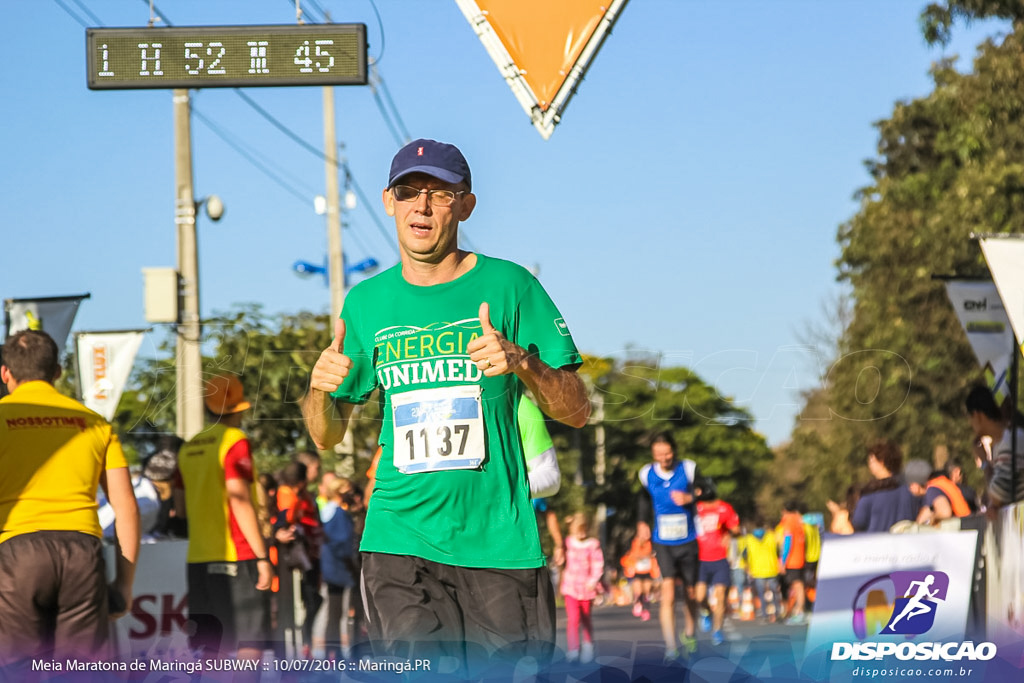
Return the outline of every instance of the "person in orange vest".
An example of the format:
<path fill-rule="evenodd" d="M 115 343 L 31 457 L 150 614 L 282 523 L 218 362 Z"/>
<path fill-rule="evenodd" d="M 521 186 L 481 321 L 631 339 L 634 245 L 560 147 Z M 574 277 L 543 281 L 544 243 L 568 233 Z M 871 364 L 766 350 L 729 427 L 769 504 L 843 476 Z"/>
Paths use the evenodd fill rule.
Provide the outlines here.
<path fill-rule="evenodd" d="M 649 524 L 643 520 L 637 521 L 636 532 L 629 550 L 620 560 L 624 576 L 630 580 L 634 599 L 632 614 L 644 621 L 650 620 L 649 605 L 653 588 L 654 581 L 662 577 L 654 554 L 652 542 L 652 534 Z"/>
<path fill-rule="evenodd" d="M 971 515 L 980 511 L 977 493 L 973 488 L 965 483 L 963 468 L 957 461 L 950 459 L 946 464 L 944 469 L 947 477 L 958 487 L 968 505 Z"/>
<path fill-rule="evenodd" d="M 920 524 L 936 525 L 944 520 L 956 517 L 965 517 L 971 514 L 970 508 L 963 494 L 959 488 L 952 480 L 948 478 L 943 470 L 937 470 L 932 472 L 928 479 L 922 505 L 916 521 Z"/>
<path fill-rule="evenodd" d="M 805 606 L 805 590 L 803 576 L 805 557 L 805 535 L 799 503 L 792 501 L 784 504 L 782 518 L 776 529 L 776 536 L 780 543 L 780 579 L 785 599 L 793 605 L 788 613 L 787 624 L 801 625 L 806 623 Z"/>

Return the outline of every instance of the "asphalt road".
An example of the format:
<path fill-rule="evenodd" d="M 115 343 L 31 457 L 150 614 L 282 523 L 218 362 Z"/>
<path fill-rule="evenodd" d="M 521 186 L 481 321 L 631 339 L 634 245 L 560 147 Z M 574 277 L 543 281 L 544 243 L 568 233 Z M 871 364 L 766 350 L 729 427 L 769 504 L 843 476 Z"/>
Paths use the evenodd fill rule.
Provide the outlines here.
<path fill-rule="evenodd" d="M 645 622 L 633 616 L 630 607 L 612 606 L 595 607 L 592 614 L 595 645 L 595 660 L 588 665 L 563 662 L 561 667 L 578 672 L 583 679 L 587 670 L 601 670 L 601 681 L 609 671 L 617 670 L 627 674 L 625 680 L 647 679 L 651 680 L 680 681 L 683 674 L 689 669 L 689 680 L 729 680 L 739 673 L 741 678 L 789 674 L 801 659 L 807 627 L 729 619 L 725 629 L 727 641 L 717 647 L 711 642 L 710 633 L 697 632 L 698 648 L 696 653 L 675 662 L 664 662 L 664 649 L 655 603 L 649 620 Z M 559 607 L 556 661 L 563 659 L 566 649 L 565 610 Z M 682 628 L 682 608 L 677 605 L 677 627 Z"/>

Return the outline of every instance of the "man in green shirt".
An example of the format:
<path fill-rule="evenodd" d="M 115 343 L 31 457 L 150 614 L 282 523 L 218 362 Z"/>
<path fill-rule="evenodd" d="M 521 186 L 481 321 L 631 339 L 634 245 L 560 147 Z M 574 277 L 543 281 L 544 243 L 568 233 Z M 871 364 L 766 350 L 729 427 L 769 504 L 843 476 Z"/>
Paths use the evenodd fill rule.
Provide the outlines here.
<path fill-rule="evenodd" d="M 316 362 L 302 407 L 307 428 L 318 448 L 328 448 L 342 440 L 354 404 L 364 403 L 378 389 L 383 418 L 380 440 L 383 450 L 360 549 L 364 554 L 363 575 L 372 637 L 378 654 L 404 656 L 425 653 L 454 657 L 470 668 L 500 650 L 503 655 L 536 654 L 536 645 L 550 647 L 554 637 L 554 601 L 530 501 L 526 469 L 515 420 L 519 396 L 528 387 L 542 410 L 553 419 L 581 428 L 591 412 L 584 385 L 575 371 L 582 362 L 564 320 L 538 281 L 521 266 L 458 248 L 458 224 L 469 218 L 476 204 L 468 163 L 455 146 L 421 138 L 396 153 L 382 198 L 387 213 L 395 219 L 401 263 L 351 289 L 334 331 L 334 339 Z"/>

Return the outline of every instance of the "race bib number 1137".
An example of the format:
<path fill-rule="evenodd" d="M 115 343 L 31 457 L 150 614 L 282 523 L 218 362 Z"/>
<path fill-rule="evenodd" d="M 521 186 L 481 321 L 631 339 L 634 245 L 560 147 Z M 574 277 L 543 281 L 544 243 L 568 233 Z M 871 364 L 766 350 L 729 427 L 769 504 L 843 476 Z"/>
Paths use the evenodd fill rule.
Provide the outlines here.
<path fill-rule="evenodd" d="M 417 390 L 391 395 L 394 429 L 394 466 L 404 474 L 455 469 L 474 469 L 479 467 L 485 456 L 484 428 L 479 385 L 460 386 Z"/>

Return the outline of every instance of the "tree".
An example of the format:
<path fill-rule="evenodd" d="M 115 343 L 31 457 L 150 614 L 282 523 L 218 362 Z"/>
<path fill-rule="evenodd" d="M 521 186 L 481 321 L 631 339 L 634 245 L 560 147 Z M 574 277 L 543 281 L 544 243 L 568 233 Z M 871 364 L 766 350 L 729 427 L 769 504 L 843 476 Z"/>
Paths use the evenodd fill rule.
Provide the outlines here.
<path fill-rule="evenodd" d="M 563 487 L 551 504 L 562 516 L 581 508 L 592 509 L 602 503 L 611 511 L 606 530 L 610 548 L 624 553 L 634 529 L 639 496 L 645 496 L 637 476 L 641 467 L 651 461 L 649 438 L 659 431 L 671 432 L 679 447 L 679 456 L 694 459 L 703 473 L 714 480 L 720 497 L 733 504 L 743 517 L 751 515 L 755 507 L 754 493 L 761 484 L 772 455 L 763 437 L 751 429 L 752 417 L 687 368 L 663 366 L 659 357 L 636 354 L 623 360 L 588 358 L 580 373 L 589 377 L 594 390 L 604 399 L 604 428 L 607 455 L 603 485 L 599 485 L 592 476 L 595 428 L 574 430 L 554 422 L 549 422 L 563 474 Z"/>
<path fill-rule="evenodd" d="M 1017 0 L 946 0 L 942 2 L 935 2 L 928 5 L 922 13 L 921 18 L 922 33 L 929 44 L 949 44 L 954 23 L 958 21 L 968 22 L 975 20 L 995 18 L 1019 21 L 1024 15 L 1024 4 Z"/>
<path fill-rule="evenodd" d="M 891 118 L 878 123 L 878 156 L 867 163 L 872 183 L 859 191 L 860 209 L 839 231 L 839 278 L 849 284 L 853 302 L 852 315 L 839 340 L 836 359 L 821 390 L 808 396 L 807 409 L 820 415 L 819 423 L 800 423 L 781 459 L 798 461 L 808 471 L 826 473 L 820 481 L 776 481 L 775 490 L 802 486 L 811 498 L 843 495 L 843 487 L 862 473 L 866 445 L 879 436 L 899 442 L 906 456 L 929 459 L 945 450 L 964 453 L 971 443 L 961 404 L 968 385 L 981 379 L 980 371 L 937 275 L 986 276 L 989 272 L 971 233 L 1024 233 L 1024 47 L 1018 30 L 999 41 L 990 40 L 981 45 L 971 73 L 958 73 L 952 60 L 938 63 L 931 69 L 935 88 L 928 96 L 895 105 Z M 944 40 L 954 21 L 998 17 L 1020 21 L 1024 3 L 992 0 L 951 1 L 929 5 L 921 19 L 929 40 Z M 819 484 L 826 482 L 836 490 L 824 492 Z"/>
<path fill-rule="evenodd" d="M 204 321 L 203 376 L 232 373 L 241 379 L 252 408 L 245 426 L 260 471 L 275 471 L 299 450 L 316 450 L 302 423 L 299 402 L 307 390 L 309 374 L 321 350 L 330 343 L 331 325 L 327 315 L 302 312 L 292 315 L 270 316 L 257 304 L 243 304 L 228 312 L 218 312 L 212 319 Z M 142 454 L 147 453 L 158 434 L 175 432 L 175 374 L 173 362 L 173 336 L 169 335 L 159 347 L 167 355 L 159 359 L 146 359 L 132 376 L 115 417 L 128 445 Z M 364 461 L 359 467 L 350 463 L 350 469 L 364 471 L 373 452 L 380 426 L 379 407 L 372 399 L 357 412 L 351 428 L 353 453 Z M 340 457 L 332 451 L 321 454 L 327 467 L 334 467 Z"/>

